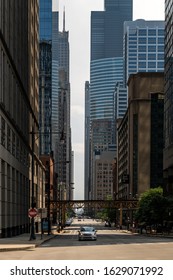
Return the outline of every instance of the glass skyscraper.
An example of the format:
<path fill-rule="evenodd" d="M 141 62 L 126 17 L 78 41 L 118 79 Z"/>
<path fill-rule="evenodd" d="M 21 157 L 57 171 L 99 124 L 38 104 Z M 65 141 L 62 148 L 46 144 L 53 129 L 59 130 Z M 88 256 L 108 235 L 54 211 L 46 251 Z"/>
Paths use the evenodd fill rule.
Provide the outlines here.
<path fill-rule="evenodd" d="M 123 78 L 123 58 L 118 57 L 109 58 L 99 59 L 91 61 L 90 78 L 90 120 L 99 119 L 111 119 L 112 121 L 113 115 L 113 106 L 114 94 L 115 86 L 117 82 L 122 82 Z"/>
<path fill-rule="evenodd" d="M 40 40 L 46 40 L 51 41 L 52 39 L 52 0 L 39 0 L 39 8 L 40 28 L 39 32 Z"/>
<path fill-rule="evenodd" d="M 163 166 L 164 172 L 165 188 L 165 192 L 173 194 L 173 101 L 172 103 L 173 97 L 173 46 L 173 32 L 172 28 L 173 14 L 173 0 L 166 0 L 165 3 L 165 88 L 164 111 L 164 155 Z"/>
<path fill-rule="evenodd" d="M 101 119 L 108 118 L 112 119 L 114 114 L 113 111 L 113 102 L 115 86 L 117 82 L 123 82 L 123 27 L 124 21 L 132 20 L 132 0 L 122 0 L 124 1 L 116 0 L 104 0 L 104 11 L 93 11 L 91 14 L 91 51 L 90 74 L 90 115 L 91 119 Z"/>
<path fill-rule="evenodd" d="M 114 141 L 115 137 L 113 137 L 115 130 L 113 129 L 115 121 L 114 116 L 115 116 L 114 109 L 114 97 L 115 87 L 117 83 L 121 84 L 123 81 L 123 27 L 124 21 L 128 21 L 132 20 L 132 11 L 133 9 L 132 0 L 104 0 L 104 11 L 95 11 L 91 12 L 91 46 L 90 69 L 90 126 L 97 121 L 109 122 L 110 127 L 103 126 L 103 134 L 107 135 L 109 128 L 111 127 L 110 138 L 111 140 L 110 145 L 115 145 Z M 96 132 L 90 130 L 91 134 L 87 141 L 91 142 L 91 138 L 95 140 Z M 90 185 L 91 192 L 95 194 L 94 186 Z M 90 144 L 91 149 L 90 152 L 91 158 L 94 151 L 92 149 L 92 145 Z M 92 161 L 90 164 L 90 174 L 92 174 Z M 91 178 L 90 178 L 90 184 L 95 181 Z M 90 177 L 86 173 L 85 178 Z M 89 188 L 85 183 L 85 189 Z M 103 125 L 99 122 L 98 122 L 101 127 Z M 102 146 L 100 142 L 100 147 Z"/>
<path fill-rule="evenodd" d="M 126 85 L 130 74 L 134 74 L 138 72 L 164 72 L 164 35 L 165 21 L 146 21 L 141 19 L 134 21 L 124 23 L 124 56 L 123 54 L 124 60 L 124 84 Z"/>
<path fill-rule="evenodd" d="M 123 50 L 122 46 L 123 40 L 123 25 L 124 21 L 132 20 L 132 0 L 104 0 L 104 11 L 93 11 L 91 14 L 91 61 L 98 59 L 114 57 L 123 57 Z"/>
<path fill-rule="evenodd" d="M 40 46 L 40 57 L 39 61 L 40 65 L 39 70 L 39 125 L 40 135 L 39 139 L 40 143 L 40 153 L 41 155 L 45 154 L 49 155 L 52 149 L 51 138 L 51 123 L 52 101 L 52 0 L 40 0 L 39 5 L 39 10 L 40 28 L 39 32 Z"/>
<path fill-rule="evenodd" d="M 59 12 L 53 12 L 52 15 L 52 117 L 51 115 L 52 123 L 52 149 L 54 152 L 54 159 L 56 163 L 58 160 L 58 143 L 59 135 L 55 132 L 58 132 L 58 121 L 59 123 L 58 114 L 58 97 L 59 77 L 59 64 L 58 51 L 59 45 L 58 47 L 59 41 Z M 57 164 L 55 164 L 55 169 L 57 172 Z"/>

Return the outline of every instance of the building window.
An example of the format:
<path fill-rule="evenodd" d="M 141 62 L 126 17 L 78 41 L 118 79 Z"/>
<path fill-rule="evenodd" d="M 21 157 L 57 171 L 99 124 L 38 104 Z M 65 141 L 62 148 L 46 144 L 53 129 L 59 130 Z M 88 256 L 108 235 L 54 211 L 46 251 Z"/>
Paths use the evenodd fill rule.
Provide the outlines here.
<path fill-rule="evenodd" d="M 2 117 L 1 120 L 1 146 L 2 144 L 5 148 L 6 145 L 5 144 L 5 138 L 6 140 L 5 133 L 5 121 Z"/>
<path fill-rule="evenodd" d="M 16 151 L 16 157 L 19 161 L 20 155 L 20 146 L 19 139 L 17 138 Z"/>
<path fill-rule="evenodd" d="M 146 44 L 146 37 L 139 37 L 138 43 L 141 44 Z"/>
<path fill-rule="evenodd" d="M 140 29 L 138 33 L 140 37 L 141 36 L 146 36 L 146 29 Z"/>
<path fill-rule="evenodd" d="M 156 46 L 153 46 L 149 45 L 148 48 L 148 52 L 156 52 Z"/>
<path fill-rule="evenodd" d="M 7 126 L 7 148 L 10 153 L 11 151 L 11 130 L 9 126 Z"/>
<path fill-rule="evenodd" d="M 15 134 L 16 133 L 12 132 L 12 155 L 15 156 L 16 145 L 15 144 Z"/>
<path fill-rule="evenodd" d="M 156 30 L 154 29 L 149 29 L 148 31 L 148 35 L 151 36 L 156 36 Z"/>

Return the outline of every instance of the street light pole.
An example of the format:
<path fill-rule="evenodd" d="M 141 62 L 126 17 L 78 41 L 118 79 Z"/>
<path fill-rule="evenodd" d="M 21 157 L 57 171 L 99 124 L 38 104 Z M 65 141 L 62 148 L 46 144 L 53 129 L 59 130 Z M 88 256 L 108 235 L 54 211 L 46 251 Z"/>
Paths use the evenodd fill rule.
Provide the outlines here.
<path fill-rule="evenodd" d="M 32 176 L 31 180 L 32 184 L 31 202 L 31 208 L 34 208 L 35 207 L 34 196 L 34 131 L 32 127 L 32 133 L 31 131 L 32 139 Z M 30 240 L 32 240 L 36 239 L 35 232 L 34 221 L 34 217 L 32 217 L 31 220 L 31 227 L 30 236 Z"/>
<path fill-rule="evenodd" d="M 58 184 L 58 195 L 59 203 L 59 207 L 58 211 L 59 209 L 58 220 L 58 232 L 61 232 L 61 221 L 62 223 L 61 216 L 61 211 L 62 213 L 61 204 L 61 191 L 60 184 Z"/>
<path fill-rule="evenodd" d="M 47 209 L 48 225 L 48 234 L 49 236 L 51 231 L 50 224 L 50 166 L 51 165 L 47 164 L 46 169 L 46 175 L 47 179 L 46 177 L 47 183 Z"/>

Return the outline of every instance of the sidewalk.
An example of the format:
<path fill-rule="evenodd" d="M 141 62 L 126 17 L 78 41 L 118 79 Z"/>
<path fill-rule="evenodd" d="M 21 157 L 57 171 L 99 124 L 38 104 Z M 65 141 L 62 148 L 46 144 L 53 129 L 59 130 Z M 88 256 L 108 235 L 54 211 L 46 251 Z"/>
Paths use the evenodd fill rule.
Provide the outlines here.
<path fill-rule="evenodd" d="M 48 240 L 55 237 L 55 235 L 53 234 L 48 235 L 47 233 L 40 235 L 42 234 L 38 233 L 35 234 L 36 238 L 37 239 L 29 241 L 30 237 L 30 234 L 28 233 L 27 233 L 13 237 L 7 238 L 1 238 L 0 241 L 0 252 L 7 251 L 22 250 L 31 249 L 36 247 L 40 245 Z"/>

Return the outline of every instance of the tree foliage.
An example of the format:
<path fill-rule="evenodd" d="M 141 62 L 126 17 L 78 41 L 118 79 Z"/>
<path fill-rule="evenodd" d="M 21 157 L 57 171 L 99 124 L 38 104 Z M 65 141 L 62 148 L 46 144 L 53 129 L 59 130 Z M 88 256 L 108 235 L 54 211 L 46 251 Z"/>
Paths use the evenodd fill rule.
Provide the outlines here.
<path fill-rule="evenodd" d="M 98 218 L 104 220 L 109 220 L 110 222 L 114 222 L 116 219 L 116 209 L 112 209 L 112 208 L 108 206 L 107 208 L 101 209 L 96 214 L 96 218 Z M 112 196 L 110 195 L 109 194 L 106 198 L 106 200 L 110 201 L 112 200 Z"/>
<path fill-rule="evenodd" d="M 139 207 L 135 215 L 135 219 L 136 219 L 139 225 L 147 225 L 151 226 L 152 225 L 156 225 L 160 224 L 163 225 L 163 220 L 164 222 L 166 215 L 167 217 L 168 210 L 167 208 L 168 204 L 168 200 L 167 198 L 163 196 L 163 189 L 160 187 L 156 188 L 153 188 L 148 190 L 141 195 L 139 202 Z"/>

